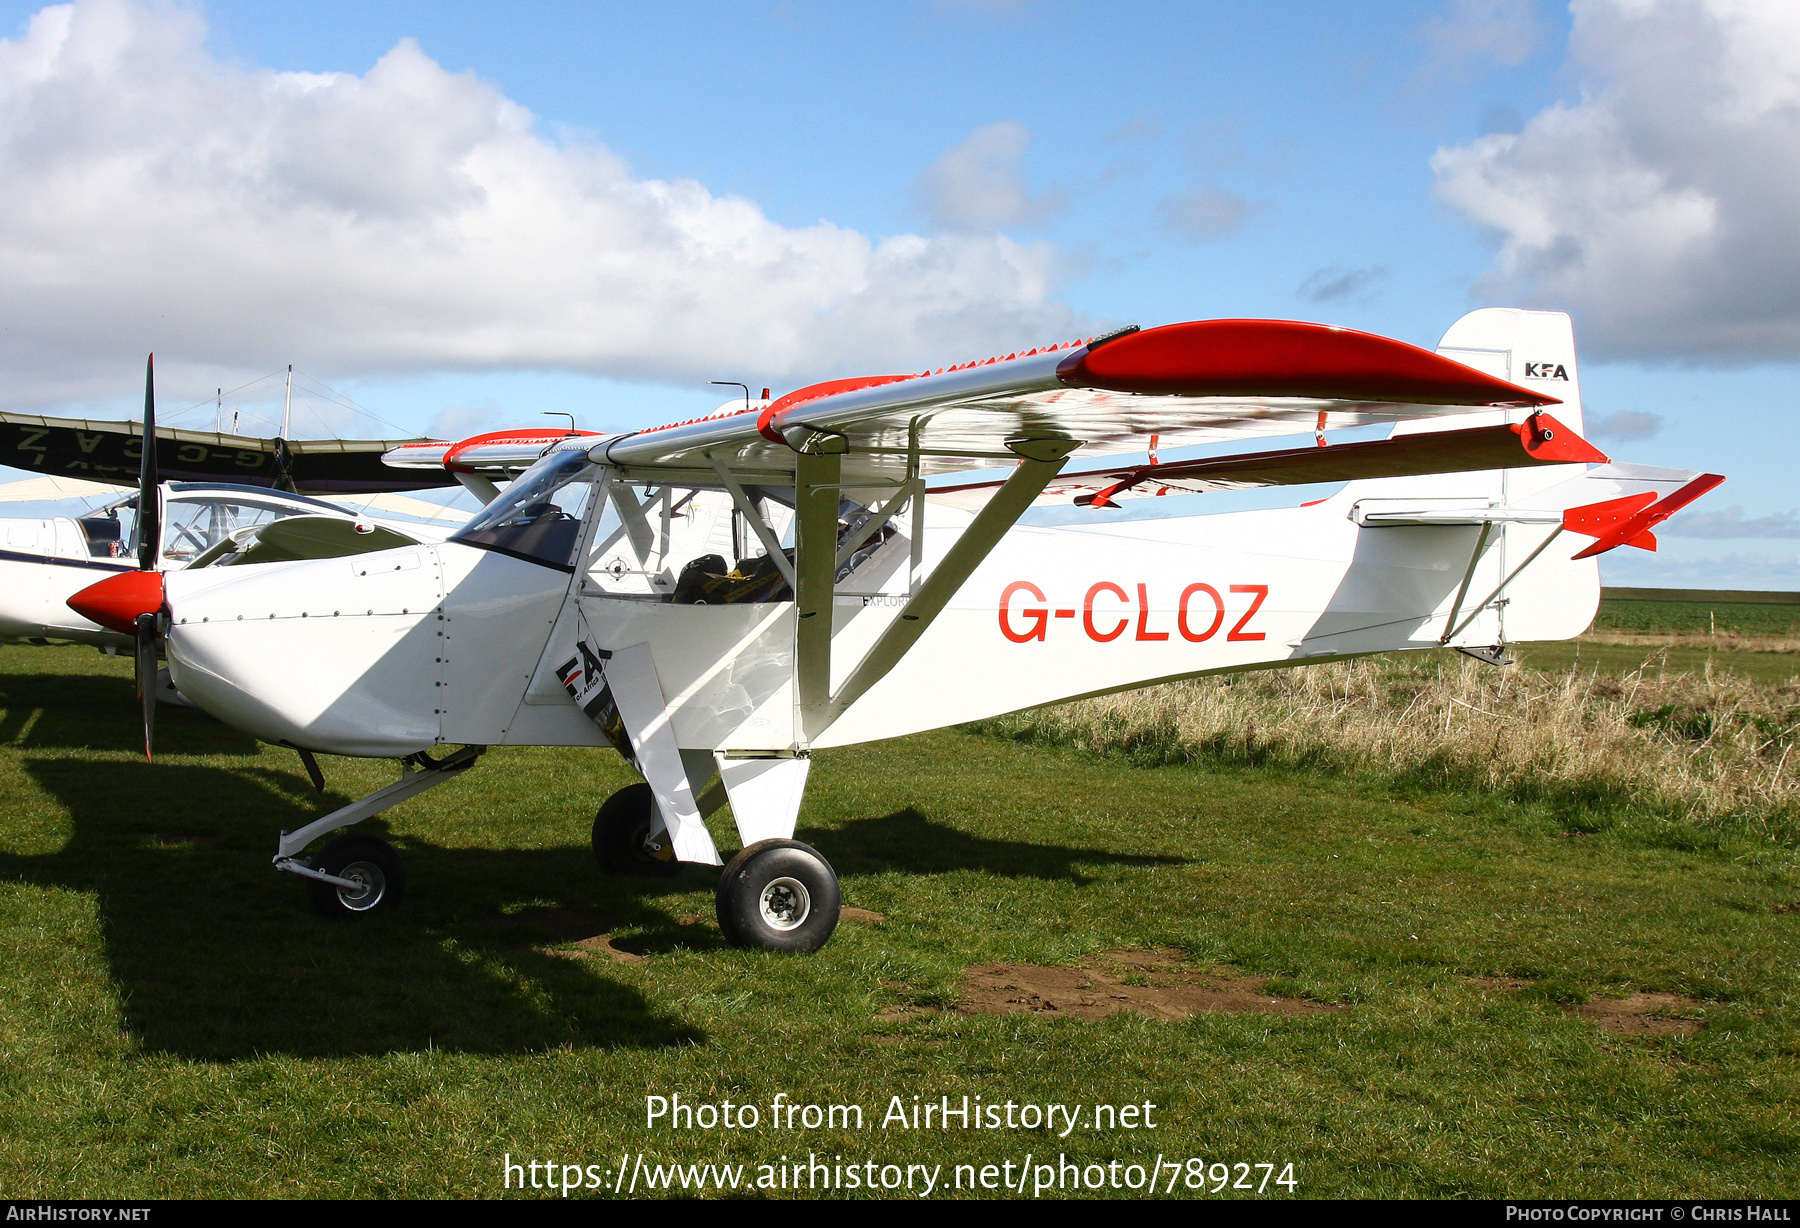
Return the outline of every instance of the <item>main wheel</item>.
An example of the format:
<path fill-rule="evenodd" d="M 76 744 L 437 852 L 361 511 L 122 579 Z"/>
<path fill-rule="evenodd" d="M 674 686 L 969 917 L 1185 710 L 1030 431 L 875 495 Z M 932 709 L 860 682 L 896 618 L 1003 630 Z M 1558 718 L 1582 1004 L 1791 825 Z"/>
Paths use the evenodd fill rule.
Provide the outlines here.
<path fill-rule="evenodd" d="M 358 883 L 359 887 L 354 889 L 316 880 L 308 880 L 307 891 L 312 905 L 321 915 L 332 918 L 359 917 L 392 908 L 401 900 L 405 885 L 404 866 L 396 851 L 385 841 L 367 835 L 343 835 L 331 841 L 313 861 L 314 869 Z"/>
<path fill-rule="evenodd" d="M 653 793 L 648 783 L 637 783 L 616 792 L 603 803 L 595 818 L 592 831 L 592 847 L 601 867 L 610 873 L 643 877 L 672 877 L 680 870 L 668 833 L 664 830 L 651 837 L 658 817 Z"/>
<path fill-rule="evenodd" d="M 821 948 L 834 932 L 839 917 L 841 898 L 837 876 L 823 856 L 806 844 L 790 840 L 772 839 L 756 843 L 740 851 L 723 870 L 716 894 L 717 912 L 721 930 L 734 945 L 780 951 L 812 952 Z"/>

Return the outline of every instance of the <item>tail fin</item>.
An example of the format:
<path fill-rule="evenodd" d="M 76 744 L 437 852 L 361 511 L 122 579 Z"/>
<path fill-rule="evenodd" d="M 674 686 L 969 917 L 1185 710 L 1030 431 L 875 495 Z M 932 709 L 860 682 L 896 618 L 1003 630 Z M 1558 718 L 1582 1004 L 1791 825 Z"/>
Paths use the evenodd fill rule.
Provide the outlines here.
<path fill-rule="evenodd" d="M 1492 375 L 1560 399 L 1564 403 L 1554 408 L 1556 417 L 1579 434 L 1585 435 L 1579 388 L 1572 322 L 1566 313 L 1507 308 L 1483 308 L 1467 314 L 1454 323 L 1439 342 L 1437 353 Z"/>

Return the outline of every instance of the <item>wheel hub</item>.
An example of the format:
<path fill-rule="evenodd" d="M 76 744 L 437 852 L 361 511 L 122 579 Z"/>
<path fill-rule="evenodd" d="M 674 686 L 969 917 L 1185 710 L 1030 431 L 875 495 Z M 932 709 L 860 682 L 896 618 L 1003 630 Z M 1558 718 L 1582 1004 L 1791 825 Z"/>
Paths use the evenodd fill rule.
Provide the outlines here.
<path fill-rule="evenodd" d="M 357 890 L 339 886 L 337 890 L 338 897 L 345 907 L 353 911 L 365 911 L 379 903 L 385 891 L 385 876 L 379 867 L 368 861 L 357 861 L 343 868 L 338 876 L 361 884 Z"/>
<path fill-rule="evenodd" d="M 793 930 L 805 922 L 811 911 L 811 896 L 802 882 L 790 877 L 782 877 L 773 880 L 764 887 L 759 898 L 759 909 L 762 920 L 773 929 L 783 932 Z"/>

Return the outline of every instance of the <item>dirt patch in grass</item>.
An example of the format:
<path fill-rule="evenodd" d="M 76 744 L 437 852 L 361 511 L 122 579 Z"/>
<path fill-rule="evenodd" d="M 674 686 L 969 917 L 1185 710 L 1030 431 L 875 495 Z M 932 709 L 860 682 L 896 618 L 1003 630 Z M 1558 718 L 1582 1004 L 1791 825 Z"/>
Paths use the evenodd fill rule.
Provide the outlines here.
<path fill-rule="evenodd" d="M 1800 914 L 1800 901 L 1790 903 L 1772 905 L 1772 911 L 1775 915 L 1794 914 Z"/>
<path fill-rule="evenodd" d="M 1604 998 L 1565 1008 L 1567 1013 L 1592 1021 L 1609 1034 L 1629 1037 L 1652 1036 L 1690 1036 L 1705 1026 L 1703 1020 L 1686 1016 L 1703 1008 L 1701 1001 L 1684 995 L 1671 993 L 1638 993 L 1622 999 Z"/>
<path fill-rule="evenodd" d="M 516 941 L 523 945 L 537 946 L 547 954 L 567 958 L 581 958 L 596 954 L 623 963 L 644 963 L 644 956 L 615 945 L 612 933 L 617 923 L 606 915 L 563 908 L 531 908 L 516 913 L 488 917 L 478 923 L 482 929 L 498 931 L 502 941 Z"/>
<path fill-rule="evenodd" d="M 966 969 L 959 1011 L 968 1014 L 1051 1013 L 1092 1020 L 1125 1011 L 1156 1019 L 1181 1020 L 1198 1014 L 1250 1012 L 1293 1015 L 1348 1011 L 1347 1007 L 1265 993 L 1262 988 L 1270 978 L 1183 968 L 1173 952 L 1114 951 L 1065 967 L 997 963 L 976 965 Z"/>
<path fill-rule="evenodd" d="M 1689 1036 L 1702 1029 L 1705 1021 L 1692 1016 L 1705 1008 L 1699 999 L 1676 993 L 1649 992 L 1633 994 L 1624 998 L 1600 998 L 1561 1007 L 1565 1014 L 1589 1020 L 1608 1034 L 1626 1037 Z M 1490 977 L 1465 978 L 1467 984 L 1486 990 L 1511 993 L 1531 988 L 1534 982 L 1526 978 Z"/>
<path fill-rule="evenodd" d="M 869 924 L 884 924 L 888 919 L 885 915 L 869 910 L 849 905 L 845 905 L 840 908 L 840 922 L 848 921 Z"/>

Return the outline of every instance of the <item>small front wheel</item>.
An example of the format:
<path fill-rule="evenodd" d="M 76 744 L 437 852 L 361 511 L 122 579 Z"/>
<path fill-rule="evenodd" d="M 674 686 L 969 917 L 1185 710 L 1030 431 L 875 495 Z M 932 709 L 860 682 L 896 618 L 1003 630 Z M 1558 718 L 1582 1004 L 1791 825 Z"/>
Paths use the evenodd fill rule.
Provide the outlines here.
<path fill-rule="evenodd" d="M 724 869 L 715 895 L 720 928 L 733 945 L 779 951 L 812 952 L 823 947 L 834 931 L 840 914 L 841 896 L 837 875 L 824 857 L 808 845 L 792 840 L 771 839 L 756 843 L 740 851 Z"/>
<path fill-rule="evenodd" d="M 327 918 L 344 918 L 365 916 L 394 907 L 401 900 L 405 885 L 404 866 L 397 852 L 385 841 L 367 835 L 344 835 L 330 842 L 312 862 L 313 867 L 325 873 L 358 884 L 354 887 L 315 880 L 308 880 L 308 896 L 315 910 Z"/>
<path fill-rule="evenodd" d="M 638 783 L 617 791 L 601 806 L 594 820 L 591 839 L 593 850 L 603 870 L 611 873 L 641 877 L 672 877 L 679 872 L 679 863 L 674 856 L 671 838 L 665 829 L 651 833 L 661 827 L 653 793 L 648 783 Z"/>

